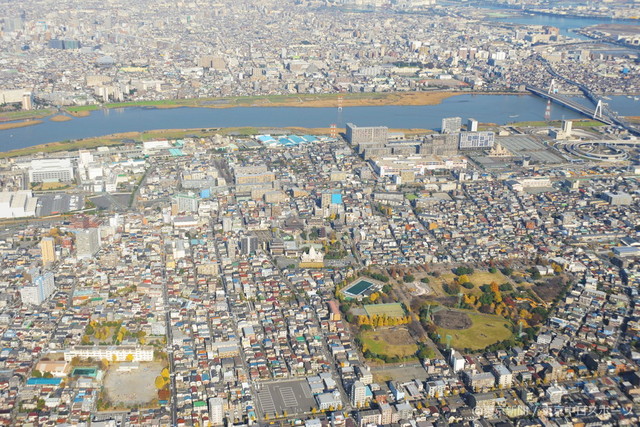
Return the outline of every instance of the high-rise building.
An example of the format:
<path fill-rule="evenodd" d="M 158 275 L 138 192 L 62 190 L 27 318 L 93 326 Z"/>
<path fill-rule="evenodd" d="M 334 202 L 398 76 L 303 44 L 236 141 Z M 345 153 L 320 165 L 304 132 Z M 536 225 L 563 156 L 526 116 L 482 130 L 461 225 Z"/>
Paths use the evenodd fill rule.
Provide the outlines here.
<path fill-rule="evenodd" d="M 372 143 L 380 143 L 385 144 L 388 140 L 388 128 L 383 126 L 371 127 L 359 127 L 351 123 L 346 123 L 346 140 L 352 145 L 356 145 Z"/>
<path fill-rule="evenodd" d="M 352 406 L 356 407 L 360 407 L 364 405 L 366 401 L 366 386 L 361 381 L 357 381 L 352 384 L 350 398 Z"/>
<path fill-rule="evenodd" d="M 55 246 L 55 242 L 53 238 L 49 237 L 44 237 L 39 244 L 41 251 L 42 265 L 46 266 L 56 261 Z"/>
<path fill-rule="evenodd" d="M 100 232 L 99 228 L 88 228 L 86 229 L 82 229 L 75 231 L 76 237 L 76 258 L 92 258 L 97 253 L 100 248 Z"/>
<path fill-rule="evenodd" d="M 196 195 L 190 194 L 180 194 L 175 197 L 175 201 L 177 206 L 177 211 L 180 213 L 192 213 L 198 211 L 198 199 Z"/>
<path fill-rule="evenodd" d="M 23 94 L 22 103 L 22 109 L 25 110 L 32 110 L 33 108 L 33 96 L 31 92 L 26 92 Z"/>
<path fill-rule="evenodd" d="M 442 119 L 441 129 L 441 133 L 446 134 L 451 133 L 455 133 L 460 132 L 462 125 L 462 117 L 449 117 Z"/>
<path fill-rule="evenodd" d="M 254 253 L 257 251 L 259 242 L 257 236 L 245 236 L 241 238 L 239 243 L 240 247 L 241 253 L 245 255 L 249 255 Z"/>
<path fill-rule="evenodd" d="M 478 130 L 478 122 L 477 120 L 473 118 L 469 118 L 468 120 L 467 127 L 467 131 L 472 132 L 477 132 Z"/>
<path fill-rule="evenodd" d="M 20 291 L 22 303 L 26 304 L 39 305 L 47 299 L 55 290 L 55 280 L 52 272 L 46 272 L 33 278 L 31 285 L 23 287 Z"/>
<path fill-rule="evenodd" d="M 210 421 L 211 425 L 215 426 L 224 424 L 224 399 L 219 397 L 214 398 L 210 398 L 208 402 L 209 404 Z"/>

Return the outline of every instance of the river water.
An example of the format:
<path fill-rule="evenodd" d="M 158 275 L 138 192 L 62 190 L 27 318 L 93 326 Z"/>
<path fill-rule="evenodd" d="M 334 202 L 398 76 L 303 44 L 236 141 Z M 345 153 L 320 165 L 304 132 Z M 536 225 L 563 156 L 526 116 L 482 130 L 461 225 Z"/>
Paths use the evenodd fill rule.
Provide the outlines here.
<path fill-rule="evenodd" d="M 46 143 L 106 135 L 115 133 L 161 129 L 175 129 L 254 126 L 261 127 L 328 127 L 334 123 L 340 127 L 349 122 L 362 126 L 382 125 L 392 128 L 416 128 L 439 129 L 443 117 L 459 116 L 465 119 L 472 117 L 483 123 L 507 124 L 511 122 L 544 120 L 546 101 L 532 95 L 460 95 L 446 99 L 439 105 L 419 106 L 345 107 L 341 112 L 334 108 L 268 107 L 210 108 L 187 108 L 165 109 L 135 107 L 93 111 L 90 116 L 65 122 L 55 122 L 48 120 L 33 126 L 0 131 L 0 146 L 3 151 Z M 580 114 L 559 106 L 552 105 L 552 119 L 579 118 Z"/>

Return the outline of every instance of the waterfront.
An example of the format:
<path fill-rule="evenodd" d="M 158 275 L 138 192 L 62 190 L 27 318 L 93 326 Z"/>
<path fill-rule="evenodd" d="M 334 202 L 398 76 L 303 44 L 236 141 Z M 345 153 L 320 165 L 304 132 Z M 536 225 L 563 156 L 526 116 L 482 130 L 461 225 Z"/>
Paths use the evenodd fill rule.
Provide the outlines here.
<path fill-rule="evenodd" d="M 557 27 L 562 35 L 583 40 L 591 40 L 587 37 L 573 32 L 573 30 L 590 26 L 609 23 L 621 23 L 631 25 L 640 25 L 640 22 L 616 20 L 614 19 L 594 18 L 544 15 L 540 14 L 521 14 L 517 11 L 508 11 L 514 15 L 506 17 L 489 17 L 489 21 L 527 25 L 536 25 Z"/>
<path fill-rule="evenodd" d="M 248 107 L 221 109 L 199 108 L 186 108 L 164 109 L 136 107 L 93 111 L 88 117 L 78 118 L 65 122 L 47 120 L 36 126 L 0 131 L 3 151 L 7 151 L 47 143 L 106 135 L 117 133 L 161 129 L 176 129 L 253 126 L 264 127 L 300 127 L 313 128 L 326 127 L 334 123 L 341 127 L 350 121 L 361 126 L 383 125 L 392 128 L 414 128 L 439 129 L 442 117 L 459 116 L 465 119 L 472 116 L 483 123 L 506 124 L 511 122 L 543 120 L 546 103 L 543 99 L 530 95 L 462 95 L 445 99 L 440 105 L 409 106 L 353 107 L 344 108 L 341 112 L 334 108 L 272 107 Z M 571 110 L 555 105 L 552 108 L 552 119 L 573 119 L 583 117 Z"/>

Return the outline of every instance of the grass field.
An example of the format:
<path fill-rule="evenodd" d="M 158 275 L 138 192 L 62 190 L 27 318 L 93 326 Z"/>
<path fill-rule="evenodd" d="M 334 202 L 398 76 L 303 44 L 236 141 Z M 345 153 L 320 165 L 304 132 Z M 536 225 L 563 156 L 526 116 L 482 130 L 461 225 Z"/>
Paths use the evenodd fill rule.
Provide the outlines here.
<path fill-rule="evenodd" d="M 437 331 L 441 337 L 441 343 L 446 344 L 446 335 L 452 336 L 451 346 L 457 349 L 462 349 L 466 348 L 474 350 L 479 350 L 497 342 L 505 340 L 511 337 L 512 333 L 510 329 L 504 325 L 510 323 L 501 316 L 489 315 L 466 311 L 472 322 L 472 326 L 464 330 L 446 329 L 438 327 Z"/>
<path fill-rule="evenodd" d="M 364 351 L 368 350 L 374 353 L 391 357 L 395 356 L 402 357 L 409 357 L 414 355 L 417 351 L 418 347 L 413 339 L 410 335 L 406 327 L 390 327 L 388 328 L 380 328 L 374 331 L 366 331 L 361 334 L 361 338 Z"/>
<path fill-rule="evenodd" d="M 464 288 L 460 289 L 465 293 L 469 293 L 475 295 L 480 295 L 481 293 L 480 286 L 494 282 L 501 284 L 510 282 L 510 280 L 499 271 L 495 273 L 491 273 L 487 271 L 480 271 L 476 270 L 472 275 L 467 275 L 471 283 L 475 284 L 474 288 L 468 290 Z M 453 283 L 454 279 L 456 275 L 452 273 L 443 273 L 437 278 L 430 278 L 430 286 L 442 294 L 447 294 L 442 290 L 442 285 L 446 283 L 447 284 Z"/>
<path fill-rule="evenodd" d="M 0 112 L 0 122 L 30 119 L 37 119 L 49 116 L 53 113 L 53 109 L 43 109 L 39 110 L 14 111 L 10 112 Z"/>
<path fill-rule="evenodd" d="M 403 317 L 405 314 L 404 310 L 401 304 L 397 303 L 391 303 L 387 304 L 379 304 L 365 305 L 364 308 L 368 316 L 371 317 L 376 315 L 381 316 L 387 316 L 391 318 L 399 317 Z"/>

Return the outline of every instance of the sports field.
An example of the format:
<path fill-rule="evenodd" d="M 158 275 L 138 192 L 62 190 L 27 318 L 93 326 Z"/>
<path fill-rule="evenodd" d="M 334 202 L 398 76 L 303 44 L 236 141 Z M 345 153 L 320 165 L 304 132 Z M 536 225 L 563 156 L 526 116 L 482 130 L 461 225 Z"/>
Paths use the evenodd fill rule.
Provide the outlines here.
<path fill-rule="evenodd" d="M 471 321 L 471 326 L 466 329 L 449 329 L 438 325 L 437 332 L 440 335 L 442 344 L 446 344 L 446 336 L 451 335 L 451 347 L 458 349 L 465 349 L 478 350 L 483 349 L 490 345 L 510 338 L 512 333 L 508 326 L 509 322 L 501 316 L 489 315 L 463 311 L 462 313 L 468 316 Z"/>
<path fill-rule="evenodd" d="M 390 303 L 388 304 L 377 304 L 365 305 L 364 309 L 369 317 L 378 316 L 386 316 L 390 318 L 394 318 L 406 316 L 404 310 L 400 303 Z"/>
<path fill-rule="evenodd" d="M 361 334 L 362 346 L 363 351 L 369 350 L 373 353 L 390 357 L 398 356 L 399 357 L 409 357 L 415 355 L 418 349 L 414 339 L 410 335 L 406 327 L 400 326 L 401 327 L 379 328 L 374 331 L 366 331 Z"/>

